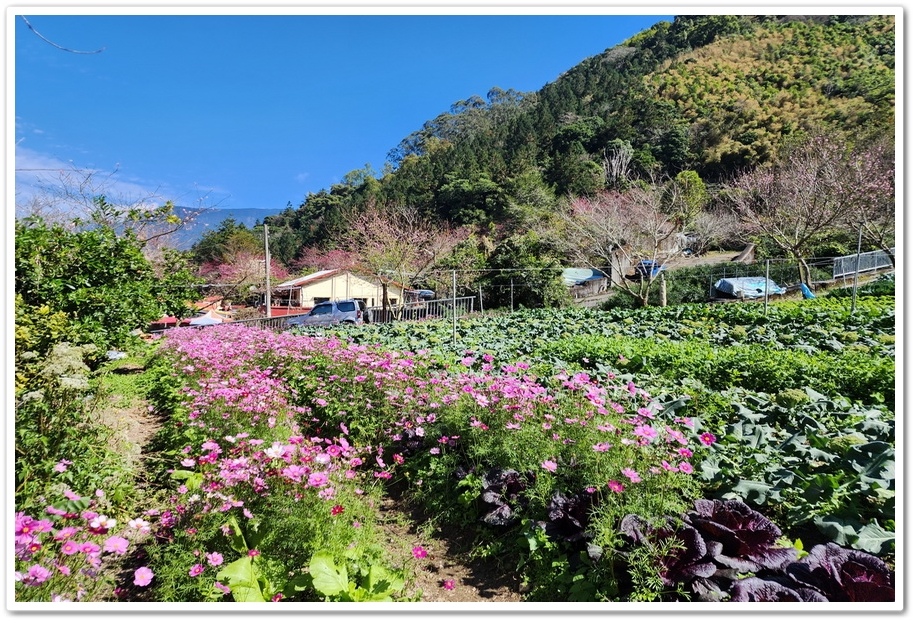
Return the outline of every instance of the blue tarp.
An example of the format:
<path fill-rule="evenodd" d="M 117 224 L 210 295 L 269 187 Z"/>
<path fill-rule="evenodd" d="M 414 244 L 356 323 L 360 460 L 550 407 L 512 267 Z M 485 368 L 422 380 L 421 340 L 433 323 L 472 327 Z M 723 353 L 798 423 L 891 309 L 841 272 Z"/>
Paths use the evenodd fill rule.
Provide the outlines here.
<path fill-rule="evenodd" d="M 604 274 L 599 271 L 589 268 L 567 268 L 562 271 L 562 277 L 566 286 L 573 286 L 582 284 L 590 281 L 594 281 L 607 278 Z"/>
<path fill-rule="evenodd" d="M 738 277 L 736 278 L 724 278 L 717 281 L 714 286 L 715 290 L 721 293 L 739 298 L 757 298 L 764 297 L 767 290 L 770 295 L 786 293 L 785 289 L 779 286 L 772 280 L 768 280 L 763 277 Z"/>

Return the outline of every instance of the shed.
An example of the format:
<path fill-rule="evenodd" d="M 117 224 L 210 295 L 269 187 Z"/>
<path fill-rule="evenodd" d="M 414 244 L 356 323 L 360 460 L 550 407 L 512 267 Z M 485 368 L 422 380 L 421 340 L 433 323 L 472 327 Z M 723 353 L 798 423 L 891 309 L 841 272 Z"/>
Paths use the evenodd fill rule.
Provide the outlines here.
<path fill-rule="evenodd" d="M 566 286 L 570 288 L 572 295 L 577 298 L 597 294 L 606 290 L 608 283 L 608 277 L 601 271 L 589 268 L 567 268 L 562 271 L 562 278 Z"/>

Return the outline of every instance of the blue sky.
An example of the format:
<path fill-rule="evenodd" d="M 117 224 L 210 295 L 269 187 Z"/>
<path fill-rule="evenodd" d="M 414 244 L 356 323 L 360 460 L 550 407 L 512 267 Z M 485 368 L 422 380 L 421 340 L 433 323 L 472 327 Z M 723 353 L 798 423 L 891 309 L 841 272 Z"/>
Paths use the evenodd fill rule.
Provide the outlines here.
<path fill-rule="evenodd" d="M 18 16 L 15 20 L 15 156 L 17 203 L 29 194 L 37 176 L 56 175 L 55 169 L 96 170 L 112 187 L 110 194 L 129 201 L 149 195 L 190 207 L 283 209 L 289 202 L 296 208 L 308 193 L 330 188 L 348 172 L 369 165 L 380 172 L 389 151 L 424 123 L 472 95 L 484 96 L 493 87 L 535 92 L 568 69 L 660 21 L 674 19 L 647 8 L 646 15 L 624 14 L 609 8 L 578 16 L 558 7 L 552 14 L 450 15 L 418 9 L 403 15 L 188 15 L 150 14 L 100 15 L 54 15 L 20 10 L 39 34 L 58 45 L 93 55 L 62 51 L 37 36 Z"/>

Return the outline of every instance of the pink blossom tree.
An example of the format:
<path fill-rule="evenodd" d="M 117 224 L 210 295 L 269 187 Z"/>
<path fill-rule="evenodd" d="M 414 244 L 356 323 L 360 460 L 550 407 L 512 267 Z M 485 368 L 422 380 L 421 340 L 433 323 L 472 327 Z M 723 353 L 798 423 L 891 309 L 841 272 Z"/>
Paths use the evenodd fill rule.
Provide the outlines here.
<path fill-rule="evenodd" d="M 573 262 L 604 272 L 614 285 L 634 298 L 643 306 L 647 305 L 651 287 L 658 279 L 664 279 L 662 272 L 649 270 L 645 274 L 637 269 L 642 261 L 653 262 L 659 267 L 682 253 L 677 234 L 683 233 L 683 216 L 675 208 L 678 202 L 678 185 L 650 185 L 646 186 L 633 186 L 625 190 L 604 192 L 591 197 L 575 197 L 561 215 L 557 231 L 552 234 L 557 244 Z"/>
<path fill-rule="evenodd" d="M 748 234 L 765 237 L 798 263 L 800 281 L 812 287 L 811 271 L 806 259 L 812 251 L 814 244 L 851 223 L 870 223 L 876 232 L 884 232 L 893 219 L 889 219 L 893 182 L 888 176 L 887 159 L 867 151 L 855 150 L 838 138 L 827 135 L 813 135 L 801 144 L 789 146 L 774 164 L 759 167 L 738 177 L 730 190 L 729 197 L 731 204 Z"/>
<path fill-rule="evenodd" d="M 893 266 L 895 259 L 894 254 L 891 250 L 895 245 L 896 224 L 895 177 L 895 160 L 894 145 L 890 139 L 880 139 L 865 146 L 850 157 L 846 179 L 848 189 L 845 194 L 851 208 L 845 216 L 845 221 L 850 231 L 861 231 L 863 240 L 887 254 Z"/>
<path fill-rule="evenodd" d="M 347 218 L 348 228 L 339 242 L 341 250 L 351 253 L 356 259 L 357 266 L 377 278 L 382 285 L 383 307 L 387 310 L 389 304 L 388 287 L 392 282 L 408 288 L 451 251 L 468 234 L 462 229 L 455 229 L 447 225 L 434 222 L 414 207 L 397 204 L 381 204 L 371 201 L 361 209 L 351 212 Z"/>

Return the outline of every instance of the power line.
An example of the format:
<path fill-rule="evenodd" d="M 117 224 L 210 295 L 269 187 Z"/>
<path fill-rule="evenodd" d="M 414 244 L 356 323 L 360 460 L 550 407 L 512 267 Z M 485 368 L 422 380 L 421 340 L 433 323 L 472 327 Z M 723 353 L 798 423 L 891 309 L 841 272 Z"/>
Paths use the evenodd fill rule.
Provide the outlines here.
<path fill-rule="evenodd" d="M 54 47 L 67 52 L 78 54 L 96 54 L 102 52 L 105 48 L 103 47 L 97 50 L 91 51 L 80 51 L 64 47 L 50 40 L 45 37 L 35 29 L 25 16 L 20 15 L 21 18 L 32 32 L 41 39 Z"/>

